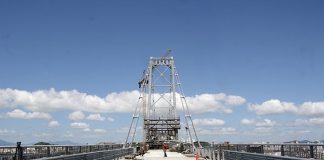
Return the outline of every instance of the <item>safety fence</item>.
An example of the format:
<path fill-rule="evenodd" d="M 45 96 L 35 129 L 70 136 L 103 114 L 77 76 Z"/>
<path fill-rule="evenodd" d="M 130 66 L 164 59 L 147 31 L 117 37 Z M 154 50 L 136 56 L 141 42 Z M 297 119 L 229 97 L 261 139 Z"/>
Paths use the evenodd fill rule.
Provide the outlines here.
<path fill-rule="evenodd" d="M 17 146 L 0 146 L 0 160 L 25 160 L 41 158 L 46 157 L 52 157 L 66 155 L 78 154 L 83 153 L 98 152 L 98 154 L 102 154 L 97 151 L 104 151 L 111 150 L 120 149 L 124 146 L 121 144 L 109 144 L 87 145 L 35 145 L 21 146 L 19 142 L 18 141 Z"/>
<path fill-rule="evenodd" d="M 199 152 L 202 157 L 204 157 L 208 158 L 212 160 L 222 160 L 223 158 L 224 151 L 234 151 L 248 153 L 257 153 L 272 156 L 280 156 L 289 157 L 306 158 L 319 159 L 324 160 L 324 144 L 289 144 L 283 143 L 285 144 L 213 144 L 210 146 L 205 146 L 202 150 L 201 148 Z"/>
<path fill-rule="evenodd" d="M 134 150 L 133 148 L 126 148 L 124 149 L 118 149 L 102 151 L 92 152 L 88 153 L 84 153 L 69 155 L 52 157 L 46 158 L 42 158 L 36 160 L 99 160 L 97 159 L 103 160 L 107 160 L 116 159 L 129 155 L 133 154 Z"/>
<path fill-rule="evenodd" d="M 230 151 L 227 150 L 223 151 L 223 159 L 226 160 L 305 160 L 302 158 L 291 157 L 285 156 L 275 156 L 262 154 L 256 153 L 242 152 L 234 151 Z"/>

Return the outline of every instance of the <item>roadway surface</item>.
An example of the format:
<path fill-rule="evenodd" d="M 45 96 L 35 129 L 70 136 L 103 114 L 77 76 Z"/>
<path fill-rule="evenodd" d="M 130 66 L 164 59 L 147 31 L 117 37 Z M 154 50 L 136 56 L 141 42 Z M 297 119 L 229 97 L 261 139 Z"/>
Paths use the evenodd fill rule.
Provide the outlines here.
<path fill-rule="evenodd" d="M 168 152 L 167 150 L 167 157 L 164 157 L 164 154 L 162 149 L 158 150 L 148 150 L 148 152 L 143 155 L 145 156 L 137 156 L 136 159 L 141 160 L 194 160 L 196 159 L 194 155 L 192 155 L 189 157 L 186 156 L 180 153 L 174 152 Z"/>

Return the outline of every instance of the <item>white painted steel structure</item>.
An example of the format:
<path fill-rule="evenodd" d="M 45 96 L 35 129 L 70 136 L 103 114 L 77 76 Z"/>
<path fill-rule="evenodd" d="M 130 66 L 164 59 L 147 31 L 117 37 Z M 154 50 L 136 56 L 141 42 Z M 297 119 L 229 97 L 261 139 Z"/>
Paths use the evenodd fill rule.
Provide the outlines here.
<path fill-rule="evenodd" d="M 160 57 L 150 57 L 149 63 L 147 68 L 143 73 L 143 77 L 139 82 L 140 94 L 125 143 L 125 146 L 134 142 L 135 135 L 139 119 L 143 117 L 143 143 L 158 147 L 164 142 L 168 141 L 171 142 L 179 142 L 179 137 L 178 133 L 180 129 L 180 117 L 177 111 L 177 109 L 183 110 L 184 123 L 187 134 L 188 133 L 190 142 L 194 149 L 193 137 L 197 140 L 200 147 L 201 147 L 191 116 L 185 96 L 181 87 L 180 79 L 175 66 L 173 56 L 168 56 Z"/>

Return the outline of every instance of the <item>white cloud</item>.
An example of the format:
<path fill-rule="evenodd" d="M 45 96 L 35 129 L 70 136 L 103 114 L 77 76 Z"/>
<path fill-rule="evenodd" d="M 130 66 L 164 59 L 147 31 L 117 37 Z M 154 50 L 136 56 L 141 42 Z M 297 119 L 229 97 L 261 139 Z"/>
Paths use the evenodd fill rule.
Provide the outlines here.
<path fill-rule="evenodd" d="M 249 110 L 252 111 L 256 112 L 256 114 L 261 115 L 273 114 L 292 113 L 299 115 L 310 116 L 320 116 L 324 115 L 324 102 L 306 102 L 301 105 L 298 106 L 291 102 L 282 102 L 279 100 L 275 99 L 271 99 L 271 100 L 266 101 L 261 104 L 249 104 Z"/>
<path fill-rule="evenodd" d="M 233 107 L 241 105 L 245 103 L 246 101 L 245 99 L 239 96 L 227 95 L 223 93 L 218 93 L 220 94 L 206 94 L 196 95 L 192 97 L 186 97 L 187 102 L 191 112 L 196 113 L 219 112 L 222 113 L 232 113 L 232 109 Z M 180 100 L 177 101 L 180 103 Z M 180 104 L 179 107 L 181 106 Z"/>
<path fill-rule="evenodd" d="M 81 122 L 74 122 L 69 125 L 73 128 L 85 129 L 89 128 L 89 125 L 85 123 Z"/>
<path fill-rule="evenodd" d="M 263 120 L 256 123 L 256 126 L 259 127 L 272 127 L 278 124 L 276 123 L 278 122 L 273 121 L 269 119 L 263 119 Z"/>
<path fill-rule="evenodd" d="M 219 128 L 205 129 L 196 129 L 198 130 L 198 134 L 201 135 L 231 135 L 236 134 L 238 133 L 236 129 L 231 127 L 227 127 L 223 128 Z"/>
<path fill-rule="evenodd" d="M 273 128 L 271 127 L 257 127 L 252 130 L 244 131 L 243 134 L 248 135 L 254 135 L 252 136 L 259 135 L 268 135 L 272 134 L 273 130 Z"/>
<path fill-rule="evenodd" d="M 324 126 L 324 118 L 311 118 L 309 119 L 299 119 L 295 120 L 294 125 L 297 126 Z"/>
<path fill-rule="evenodd" d="M 48 113 L 38 112 L 25 112 L 19 109 L 15 109 L 15 110 L 6 113 L 7 117 L 13 118 L 24 119 L 43 119 L 47 120 L 51 119 L 51 117 Z"/>
<path fill-rule="evenodd" d="M 91 114 L 89 115 L 88 115 L 86 119 L 90 120 L 103 121 L 107 118 L 103 117 L 99 114 Z"/>
<path fill-rule="evenodd" d="M 297 135 L 298 135 L 311 133 L 311 131 L 309 130 L 292 130 L 287 132 L 290 134 Z"/>
<path fill-rule="evenodd" d="M 0 107 L 10 107 L 14 108 L 21 107 L 34 111 L 39 111 L 46 112 L 62 110 L 77 110 L 91 112 L 133 112 L 134 105 L 135 105 L 139 96 L 139 91 L 128 91 L 117 93 L 109 93 L 106 97 L 102 98 L 95 95 L 89 95 L 85 93 L 82 93 L 76 90 L 66 91 L 56 91 L 55 89 L 45 90 L 40 90 L 32 92 L 27 91 L 23 90 L 12 89 L 8 88 L 9 89 L 0 89 Z"/>
<path fill-rule="evenodd" d="M 48 133 L 33 133 L 33 136 L 39 138 L 47 138 L 52 136 L 52 134 Z"/>
<path fill-rule="evenodd" d="M 74 121 L 78 121 L 84 119 L 85 116 L 83 112 L 81 111 L 76 111 L 69 114 L 69 119 Z"/>
<path fill-rule="evenodd" d="M 255 120 L 253 119 L 249 120 L 251 119 L 247 119 L 245 118 L 241 120 L 241 124 L 246 125 L 250 125 L 255 124 Z"/>
<path fill-rule="evenodd" d="M 224 94 L 225 95 L 225 99 L 223 101 L 228 105 L 235 106 L 244 104 L 246 101 L 243 97 L 230 95 L 226 96 L 224 93 L 220 93 L 220 94 Z"/>
<path fill-rule="evenodd" d="M 220 134 L 237 134 L 236 129 L 231 127 L 226 127 L 228 128 L 221 128 L 220 130 Z"/>
<path fill-rule="evenodd" d="M 86 132 L 90 132 L 92 130 L 89 128 L 84 128 L 83 131 Z"/>
<path fill-rule="evenodd" d="M 94 129 L 94 132 L 98 134 L 103 134 L 107 132 L 105 129 Z"/>
<path fill-rule="evenodd" d="M 194 119 L 193 122 L 195 126 L 221 126 L 225 124 L 226 123 L 222 120 L 218 119 Z"/>
<path fill-rule="evenodd" d="M 251 111 L 255 111 L 257 115 L 275 114 L 283 113 L 288 112 L 297 112 L 298 108 L 292 103 L 286 102 L 279 102 L 281 101 L 274 99 L 272 99 L 267 101 L 260 104 L 249 104 L 249 110 Z"/>
<path fill-rule="evenodd" d="M 272 128 L 270 127 L 258 127 L 254 129 L 253 132 L 253 133 L 266 134 L 271 134 L 272 130 Z"/>
<path fill-rule="evenodd" d="M 48 123 L 48 127 L 53 128 L 58 127 L 60 125 L 58 121 L 53 121 L 55 120 L 51 121 Z"/>
<path fill-rule="evenodd" d="M 0 129 L 0 135 L 3 136 L 7 135 L 11 135 L 17 132 L 13 130 L 4 129 Z"/>
<path fill-rule="evenodd" d="M 110 123 L 111 122 L 115 121 L 115 119 L 111 117 L 107 117 L 107 119 Z"/>
<path fill-rule="evenodd" d="M 311 116 L 324 115 L 324 102 L 306 102 L 302 104 L 299 108 L 299 114 L 309 116 Z"/>
<path fill-rule="evenodd" d="M 313 118 L 309 119 L 309 122 L 314 125 L 322 125 L 323 127 L 324 123 L 324 118 Z"/>
<path fill-rule="evenodd" d="M 129 127 L 120 127 L 122 128 L 118 128 L 114 129 L 114 132 L 119 133 L 128 133 L 129 129 Z"/>
<path fill-rule="evenodd" d="M 0 89 L 0 108 L 7 107 L 15 108 L 22 107 L 32 111 L 47 112 L 63 110 L 74 110 L 97 113 L 116 112 L 133 112 L 139 96 L 139 91 L 135 90 L 131 91 L 126 91 L 117 93 L 113 92 L 102 98 L 95 95 L 89 95 L 85 93 L 82 93 L 76 90 L 66 91 L 56 91 L 55 89 L 45 90 L 40 90 L 31 92 L 23 90 L 12 89 L 8 88 L 9 89 Z M 190 109 L 194 113 L 216 112 L 227 113 L 231 113 L 233 107 L 244 104 L 246 100 L 240 96 L 228 95 L 222 93 L 217 94 L 202 94 L 186 98 Z M 177 104 L 178 109 L 182 110 L 179 93 L 178 95 Z"/>
<path fill-rule="evenodd" d="M 273 121 L 269 119 L 247 119 L 245 118 L 241 120 L 241 124 L 246 125 L 254 125 L 258 127 L 272 127 L 278 124 L 276 123 L 278 122 Z"/>
<path fill-rule="evenodd" d="M 65 138 L 69 138 L 74 137 L 73 133 L 69 132 L 67 132 L 62 136 Z"/>

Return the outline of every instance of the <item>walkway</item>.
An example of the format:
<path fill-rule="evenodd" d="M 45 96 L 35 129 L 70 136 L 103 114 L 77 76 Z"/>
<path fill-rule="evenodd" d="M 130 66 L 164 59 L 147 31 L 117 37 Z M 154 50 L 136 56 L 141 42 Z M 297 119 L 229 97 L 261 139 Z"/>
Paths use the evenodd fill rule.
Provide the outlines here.
<path fill-rule="evenodd" d="M 195 157 L 192 155 L 191 157 L 187 157 L 179 153 L 175 152 L 167 152 L 167 157 L 163 157 L 164 155 L 164 154 L 161 148 L 160 150 L 149 150 L 143 157 L 141 156 L 137 156 L 136 159 L 141 160 L 195 160 Z"/>

